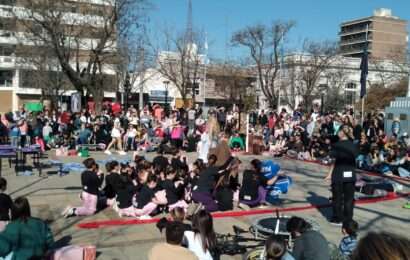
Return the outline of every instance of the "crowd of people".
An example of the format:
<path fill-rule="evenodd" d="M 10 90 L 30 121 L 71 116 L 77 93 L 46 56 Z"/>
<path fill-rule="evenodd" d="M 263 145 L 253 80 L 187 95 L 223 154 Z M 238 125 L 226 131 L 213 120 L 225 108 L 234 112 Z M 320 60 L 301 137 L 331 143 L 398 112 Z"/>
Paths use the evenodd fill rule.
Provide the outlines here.
<path fill-rule="evenodd" d="M 227 111 L 222 106 L 207 113 L 213 114 L 215 121 L 212 127 L 207 129 L 206 121 L 209 115 L 204 115 L 202 108 L 198 106 L 187 109 L 165 109 L 159 105 L 145 106 L 139 113 L 134 107 L 113 111 L 111 107 L 104 108 L 98 116 L 94 111 L 84 110 L 78 113 L 59 111 L 30 112 L 21 107 L 20 111 L 7 113 L 1 116 L 0 131 L 0 142 L 20 146 L 31 144 L 39 144 L 43 151 L 54 148 L 58 149 L 58 155 L 67 155 L 69 151 L 78 150 L 79 146 L 94 145 L 96 149 L 104 150 L 109 155 L 115 148 L 122 156 L 128 151 L 154 151 L 162 144 L 170 144 L 166 152 L 174 147 L 192 152 L 198 149 L 200 158 L 207 162 L 207 149 L 215 147 L 219 132 L 225 133 L 228 146 L 232 151 L 245 151 L 246 136 L 244 124 L 240 124 L 246 116 L 241 117 L 237 107 Z M 396 118 L 391 129 L 392 135 L 385 134 L 383 114 L 367 114 L 363 123 L 355 117 L 352 110 L 347 109 L 342 113 L 331 111 L 321 114 L 316 106 L 311 113 L 303 113 L 297 110 L 290 113 L 283 109 L 279 113 L 275 111 L 267 112 L 263 110 L 249 113 L 250 134 L 262 136 L 261 151 L 276 157 L 285 156 L 303 160 L 316 161 L 326 164 L 331 164 L 330 149 L 337 139 L 337 134 L 341 125 L 347 125 L 353 129 L 353 142 L 359 145 L 360 152 L 357 161 L 358 167 L 366 170 L 405 177 L 410 177 L 409 151 L 410 147 L 410 135 L 400 130 L 400 120 Z M 206 130 L 210 139 L 200 139 Z"/>
<path fill-rule="evenodd" d="M 379 234 L 369 234 L 366 241 L 357 243 L 357 224 L 353 219 L 353 203 L 356 184 L 356 167 L 389 175 L 396 175 L 406 178 L 410 176 L 409 137 L 394 124 L 392 137 L 387 138 L 384 129 L 382 115 L 371 115 L 361 124 L 355 119 L 351 109 L 341 113 L 331 112 L 321 115 L 316 108 L 309 114 L 296 111 L 289 113 L 284 109 L 279 113 L 262 111 L 249 113 L 249 133 L 243 134 L 240 112 L 235 108 L 228 112 L 223 108 L 212 109 L 205 115 L 200 107 L 169 110 L 156 105 L 138 111 L 134 108 L 116 111 L 106 107 L 99 116 L 95 112 L 84 110 L 78 114 L 65 111 L 46 111 L 38 113 L 27 112 L 23 108 L 18 112 L 1 115 L 1 141 L 20 148 L 35 143 L 43 150 L 56 149 L 59 155 L 68 155 L 70 151 L 93 146 L 111 155 L 113 147 L 122 156 L 128 151 L 136 151 L 130 163 L 121 163 L 115 160 L 108 160 L 104 169 L 92 158 L 85 159 L 83 163 L 86 169 L 81 175 L 81 206 L 67 206 L 62 213 L 63 217 L 90 216 L 105 208 L 112 208 L 121 217 L 134 217 L 143 220 L 162 213 L 169 213 L 170 217 L 164 225 L 167 243 L 155 246 L 150 252 L 149 260 L 168 259 L 173 254 L 180 259 L 219 259 L 218 250 L 211 212 L 233 210 L 236 206 L 243 209 L 280 203 L 280 197 L 288 192 L 293 180 L 272 160 L 253 159 L 245 165 L 232 154 L 245 150 L 246 135 L 262 136 L 261 151 L 273 157 L 287 156 L 296 159 L 314 161 L 332 165 L 326 178 L 331 183 L 333 212 L 331 223 L 341 226 L 345 236 L 340 245 L 340 253 L 353 259 L 365 259 L 363 247 L 381 243 Z M 5 229 L 0 235 L 1 258 L 12 252 L 14 260 L 19 253 L 39 256 L 50 249 L 53 240 L 46 224 L 31 217 L 28 201 L 24 198 L 18 198 L 13 202 L 5 193 L 7 183 L 5 179 L 0 179 L 0 227 Z M 287 230 L 296 239 L 292 252 L 288 252 L 286 242 L 274 236 L 266 241 L 265 259 L 329 259 L 329 251 L 326 239 L 318 231 L 313 231 L 305 220 L 294 217 L 288 223 Z M 20 243 L 12 237 L 20 226 L 27 227 L 27 231 L 42 237 L 37 243 Z M 191 165 L 184 155 L 183 151 L 197 152 L 198 157 Z M 137 151 L 156 152 L 154 159 L 149 161 Z M 408 256 L 408 251 L 385 242 L 391 247 L 395 246 L 398 255 Z M 394 237 L 404 247 L 409 243 L 405 239 Z M 186 218 L 192 221 L 192 226 L 185 223 Z M 370 258 L 375 259 L 394 259 L 390 258 Z"/>

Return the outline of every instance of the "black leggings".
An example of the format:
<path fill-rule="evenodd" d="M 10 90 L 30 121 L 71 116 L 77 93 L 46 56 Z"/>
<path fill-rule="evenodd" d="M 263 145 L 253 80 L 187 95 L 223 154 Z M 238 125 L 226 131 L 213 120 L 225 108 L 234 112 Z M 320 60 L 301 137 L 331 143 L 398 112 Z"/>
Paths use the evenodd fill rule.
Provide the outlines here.
<path fill-rule="evenodd" d="M 332 200 L 333 216 L 333 220 L 337 222 L 342 222 L 345 220 L 349 220 L 353 219 L 354 198 L 355 186 L 355 182 L 341 182 L 339 183 L 332 183 Z"/>

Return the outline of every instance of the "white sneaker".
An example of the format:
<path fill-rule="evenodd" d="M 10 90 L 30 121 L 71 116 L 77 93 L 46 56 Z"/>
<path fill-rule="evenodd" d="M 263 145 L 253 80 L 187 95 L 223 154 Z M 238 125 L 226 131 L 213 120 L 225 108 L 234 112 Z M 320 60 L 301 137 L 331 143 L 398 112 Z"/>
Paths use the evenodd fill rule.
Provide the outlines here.
<path fill-rule="evenodd" d="M 108 150 L 104 151 L 105 154 L 109 155 L 113 154 Z"/>
<path fill-rule="evenodd" d="M 141 216 L 137 219 L 142 220 L 148 220 L 152 219 L 152 217 L 148 215 L 145 215 Z"/>
<path fill-rule="evenodd" d="M 62 214 L 64 218 L 67 218 L 73 215 L 74 213 L 74 208 L 69 206 L 63 211 L 63 213 Z"/>
<path fill-rule="evenodd" d="M 250 207 L 247 205 L 243 203 L 239 203 L 238 206 L 240 208 L 244 210 L 250 210 Z"/>
<path fill-rule="evenodd" d="M 72 207 L 71 206 L 67 206 L 61 213 L 61 216 L 66 217 L 66 214 L 67 216 Z"/>
<path fill-rule="evenodd" d="M 126 155 L 127 153 L 123 151 L 119 151 L 118 154 L 121 155 Z"/>

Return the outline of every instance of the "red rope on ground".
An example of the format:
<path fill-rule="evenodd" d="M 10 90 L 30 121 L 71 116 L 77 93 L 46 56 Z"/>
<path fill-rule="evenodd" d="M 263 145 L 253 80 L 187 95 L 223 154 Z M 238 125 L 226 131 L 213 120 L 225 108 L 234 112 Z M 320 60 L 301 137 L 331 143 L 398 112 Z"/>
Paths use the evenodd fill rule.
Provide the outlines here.
<path fill-rule="evenodd" d="M 325 204 L 317 205 L 310 205 L 295 207 L 285 208 L 263 209 L 256 209 L 245 211 L 240 211 L 218 212 L 212 214 L 214 218 L 238 217 L 245 216 L 256 215 L 269 214 L 277 212 L 293 212 L 330 207 L 331 206 L 330 202 Z M 94 229 L 115 226 L 131 225 L 150 224 L 158 222 L 161 218 L 153 218 L 148 220 L 128 219 L 117 219 L 102 221 L 97 221 L 81 223 L 77 225 L 79 228 L 86 229 Z M 355 204 L 368 204 L 381 202 L 394 200 L 406 197 L 410 195 L 410 192 L 406 193 L 398 194 L 391 192 L 387 196 L 378 198 L 374 198 L 362 199 L 355 201 Z"/>

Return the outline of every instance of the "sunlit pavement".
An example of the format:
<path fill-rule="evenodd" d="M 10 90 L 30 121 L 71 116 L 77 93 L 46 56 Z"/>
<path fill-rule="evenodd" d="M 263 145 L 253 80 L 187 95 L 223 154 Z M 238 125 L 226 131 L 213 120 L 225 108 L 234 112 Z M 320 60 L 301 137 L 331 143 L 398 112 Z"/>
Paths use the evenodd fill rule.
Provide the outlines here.
<path fill-rule="evenodd" d="M 47 178 L 39 178 L 36 169 L 33 176 L 16 176 L 14 170 L 9 168 L 8 163 L 3 163 L 3 174 L 9 182 L 8 191 L 14 199 L 18 196 L 27 196 L 31 203 L 33 215 L 50 221 L 55 239 L 65 243 L 69 241 L 74 244 L 95 244 L 99 253 L 98 259 L 147 259 L 147 252 L 155 243 L 162 241 L 163 237 L 156 228 L 154 224 L 121 226 L 116 226 L 90 230 L 77 228 L 77 224 L 81 222 L 114 219 L 119 219 L 118 215 L 111 209 L 106 209 L 91 217 L 63 219 L 59 213 L 68 205 L 76 206 L 81 204 L 78 195 L 81 189 L 80 180 L 80 173 L 72 172 L 68 175 L 61 177 L 56 174 L 51 175 Z M 319 165 L 288 160 L 276 159 L 287 172 L 292 176 L 294 183 L 289 193 L 285 198 L 283 207 L 292 207 L 311 204 L 326 203 L 329 196 L 328 184 L 323 181 L 327 168 Z M 407 199 L 403 198 L 391 201 L 355 206 L 355 219 L 359 222 L 361 235 L 370 230 L 383 230 L 409 237 L 408 230 L 410 215 L 410 211 L 402 208 Z M 331 210 L 327 208 L 322 210 L 313 209 L 304 211 L 285 213 L 289 215 L 297 215 L 315 220 L 320 226 L 321 230 L 329 241 L 338 244 L 342 236 L 340 228 L 332 226 L 327 222 L 325 216 L 329 216 Z M 215 228 L 218 233 L 225 233 L 232 232 L 232 225 L 237 225 L 247 229 L 254 220 L 268 215 L 215 219 Z M 76 157 L 57 158 L 64 162 L 81 162 L 84 158 Z M 103 160 L 109 158 L 104 153 L 98 152 L 90 154 L 96 159 Z M 241 167 L 245 167 L 252 157 L 248 156 L 240 156 L 243 163 Z M 192 162 L 197 154 L 187 154 L 188 160 Z M 44 173 L 57 170 L 55 167 L 51 169 L 44 169 Z M 241 259 L 240 256 L 234 258 L 230 257 L 224 257 L 221 259 Z M 50 153 L 48 159 L 58 159 Z M 146 158 L 152 158 L 155 154 L 148 154 Z M 115 155 L 116 158 L 126 158 L 123 156 Z M 408 186 L 404 189 L 408 193 Z"/>

